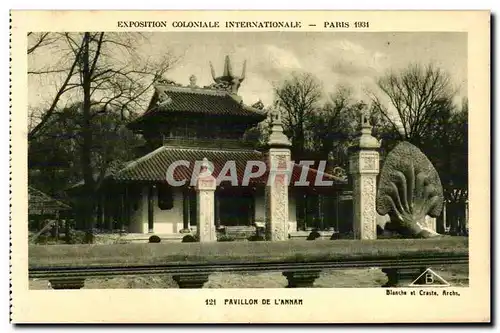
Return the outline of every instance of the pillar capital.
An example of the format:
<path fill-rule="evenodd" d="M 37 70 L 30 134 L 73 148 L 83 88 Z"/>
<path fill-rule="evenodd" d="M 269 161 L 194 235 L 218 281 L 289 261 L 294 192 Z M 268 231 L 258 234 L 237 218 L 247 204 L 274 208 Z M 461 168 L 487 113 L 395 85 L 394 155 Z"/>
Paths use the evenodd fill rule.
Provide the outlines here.
<path fill-rule="evenodd" d="M 273 148 L 278 147 L 287 148 L 291 146 L 291 143 L 289 139 L 283 132 L 283 128 L 281 120 L 281 115 L 279 110 L 275 110 L 271 115 L 271 132 L 267 143 L 269 147 Z"/>
<path fill-rule="evenodd" d="M 216 181 L 215 177 L 213 177 L 210 170 L 209 169 L 209 165 L 208 160 L 204 157 L 201 167 L 200 173 L 197 178 L 196 185 L 196 191 L 215 191 L 216 189 Z"/>
<path fill-rule="evenodd" d="M 366 114 L 361 114 L 361 121 L 359 127 L 358 134 L 354 140 L 353 145 L 349 148 L 353 151 L 362 150 L 373 150 L 377 151 L 380 147 L 380 143 L 372 134 L 372 127 Z"/>
<path fill-rule="evenodd" d="M 373 174 L 377 175 L 379 172 L 379 161 L 380 159 L 378 151 L 374 150 L 360 150 L 352 153 L 349 159 L 349 172 L 352 174 Z"/>

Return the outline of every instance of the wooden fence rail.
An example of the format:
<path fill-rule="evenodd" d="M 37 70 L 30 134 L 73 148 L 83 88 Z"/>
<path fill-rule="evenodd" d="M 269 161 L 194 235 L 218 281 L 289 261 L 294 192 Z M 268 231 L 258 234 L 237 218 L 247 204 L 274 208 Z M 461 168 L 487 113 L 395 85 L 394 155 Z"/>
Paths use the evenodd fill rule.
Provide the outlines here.
<path fill-rule="evenodd" d="M 39 246 L 29 246 L 29 278 L 49 279 L 53 289 L 78 289 L 83 287 L 86 278 L 103 277 L 113 277 L 127 275 L 172 275 L 180 288 L 201 288 L 208 279 L 209 275 L 215 272 L 260 272 L 279 271 L 288 279 L 288 287 L 311 287 L 322 270 L 376 267 L 381 269 L 388 277 L 388 282 L 384 286 L 406 286 L 428 268 L 440 265 L 468 264 L 468 239 L 461 237 L 447 237 L 433 240 L 407 240 L 403 239 L 366 241 L 342 240 L 289 241 L 285 242 L 240 242 L 167 244 L 65 245 Z"/>

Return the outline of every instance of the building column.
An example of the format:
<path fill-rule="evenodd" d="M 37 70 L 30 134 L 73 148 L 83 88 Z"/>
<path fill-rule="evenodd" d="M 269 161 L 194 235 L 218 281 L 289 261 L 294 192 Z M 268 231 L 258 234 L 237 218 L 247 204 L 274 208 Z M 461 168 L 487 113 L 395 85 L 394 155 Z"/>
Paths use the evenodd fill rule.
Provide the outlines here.
<path fill-rule="evenodd" d="M 291 175 L 288 169 L 291 156 L 290 148 L 291 144 L 289 140 L 283 132 L 280 114 L 278 112 L 271 115 L 271 133 L 268 142 L 269 151 L 267 156 L 270 178 L 266 186 L 265 192 L 266 208 L 266 240 L 279 241 L 283 241 L 288 239 L 289 233 L 288 227 L 289 221 L 288 196 L 288 179 Z"/>
<path fill-rule="evenodd" d="M 204 158 L 200 174 L 199 173 L 196 185 L 197 199 L 197 233 L 199 242 L 213 242 L 217 241 L 215 226 L 215 216 L 214 193 L 216 189 L 216 179 L 211 174 L 208 169 L 208 162 L 206 158 Z"/>
<path fill-rule="evenodd" d="M 380 145 L 377 139 L 371 135 L 372 128 L 366 115 L 363 115 L 361 121 L 361 128 L 355 143 L 352 148 L 349 163 L 349 170 L 352 176 L 353 188 L 353 231 L 355 239 L 376 239 L 377 235 L 376 228 L 376 216 L 377 218 L 376 204 L 377 176 L 379 172 L 379 155 L 378 150 Z"/>
<path fill-rule="evenodd" d="M 215 223 L 216 229 L 219 229 L 221 227 L 220 212 L 220 199 L 214 192 L 215 208 Z"/>
<path fill-rule="evenodd" d="M 187 188 L 183 190 L 183 229 L 179 232 L 184 233 L 189 233 L 190 231 L 190 206 L 189 189 Z"/>
<path fill-rule="evenodd" d="M 148 191 L 148 233 L 153 233 L 154 231 L 154 192 L 155 186 L 153 185 L 154 186 L 149 186 Z"/>

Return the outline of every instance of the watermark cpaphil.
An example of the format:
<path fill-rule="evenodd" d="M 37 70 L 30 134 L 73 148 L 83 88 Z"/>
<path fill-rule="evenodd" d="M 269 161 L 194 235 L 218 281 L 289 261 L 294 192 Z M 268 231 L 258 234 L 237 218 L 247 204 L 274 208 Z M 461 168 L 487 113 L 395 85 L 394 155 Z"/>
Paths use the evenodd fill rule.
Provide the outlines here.
<path fill-rule="evenodd" d="M 297 163 L 290 161 L 283 163 L 276 163 L 270 166 L 265 162 L 261 160 L 250 160 L 246 162 L 242 177 L 238 177 L 238 170 L 236 161 L 232 160 L 228 160 L 224 164 L 216 176 L 216 185 L 218 186 L 223 182 L 228 182 L 233 186 L 240 186 L 244 187 L 249 186 L 251 179 L 259 179 L 267 174 L 267 185 L 270 186 L 276 182 L 283 183 L 290 186 L 295 168 L 300 168 L 300 174 L 299 179 L 294 182 L 292 186 L 301 187 L 306 187 L 311 185 L 310 177 L 312 169 L 314 171 L 314 186 L 332 186 L 334 181 L 322 179 L 326 172 L 326 161 L 319 161 L 318 168 L 314 169 L 310 168 L 316 163 L 313 161 L 301 161 Z M 173 187 L 180 187 L 185 185 L 188 180 L 188 176 L 182 176 L 179 171 L 175 178 L 177 168 L 191 169 L 191 162 L 184 160 L 179 160 L 170 164 L 167 169 L 166 176 L 167 183 Z M 189 186 L 195 186 L 198 179 L 211 176 L 214 176 L 215 167 L 213 163 L 206 159 L 199 161 L 195 161 L 192 171 L 184 174 L 191 174 Z"/>

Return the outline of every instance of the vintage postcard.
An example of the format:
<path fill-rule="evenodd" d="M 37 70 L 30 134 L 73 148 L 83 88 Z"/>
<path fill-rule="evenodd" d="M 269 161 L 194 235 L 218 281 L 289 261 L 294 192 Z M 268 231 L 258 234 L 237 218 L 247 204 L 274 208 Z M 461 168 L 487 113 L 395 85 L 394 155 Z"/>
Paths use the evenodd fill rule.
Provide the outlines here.
<path fill-rule="evenodd" d="M 486 11 L 11 11 L 11 319 L 13 323 L 389 323 L 490 322 L 490 13 Z"/>

